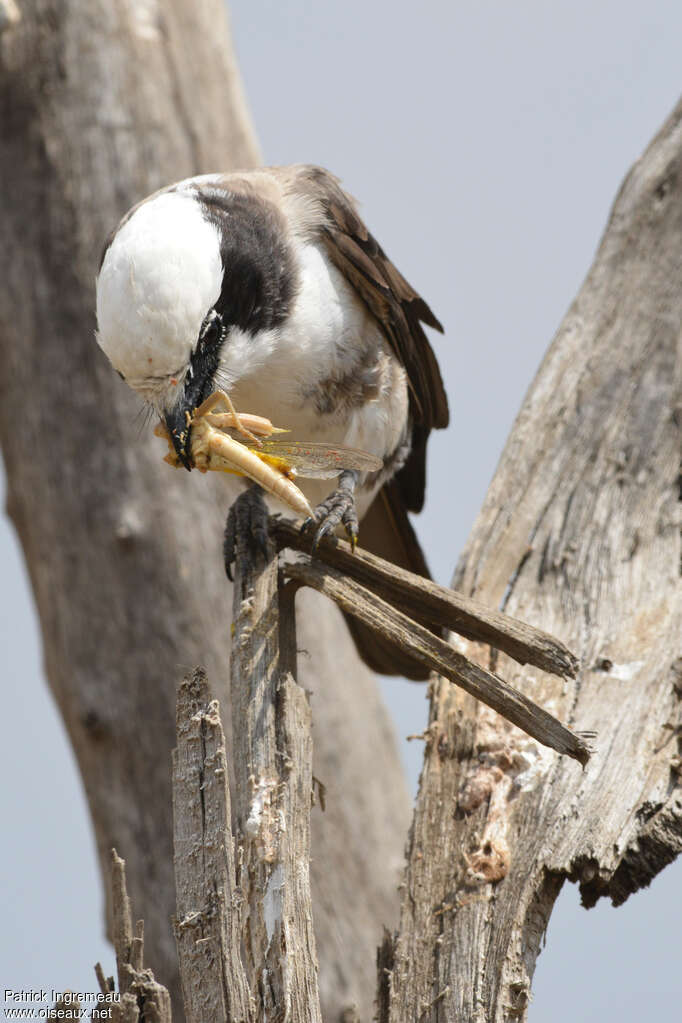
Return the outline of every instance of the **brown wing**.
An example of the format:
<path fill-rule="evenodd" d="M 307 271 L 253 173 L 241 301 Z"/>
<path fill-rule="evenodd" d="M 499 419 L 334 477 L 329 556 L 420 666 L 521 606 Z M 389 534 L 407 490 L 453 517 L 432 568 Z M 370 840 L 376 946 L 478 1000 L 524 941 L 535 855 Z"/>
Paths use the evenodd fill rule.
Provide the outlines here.
<path fill-rule="evenodd" d="M 412 572 L 429 578 L 429 572 L 424 556 L 397 489 L 397 480 L 392 480 L 383 487 L 363 517 L 360 528 L 360 542 L 364 548 L 381 557 Z M 346 620 L 361 658 L 373 671 L 383 674 L 401 676 L 414 681 L 424 681 L 429 677 L 429 671 L 424 665 L 412 658 L 397 645 L 382 637 L 349 615 L 345 615 Z M 442 631 L 422 622 L 438 635 L 442 635 Z"/>
<path fill-rule="evenodd" d="M 353 285 L 361 298 L 376 317 L 395 352 L 408 373 L 415 422 L 429 429 L 445 427 L 448 423 L 448 405 L 436 358 L 421 326 L 421 321 L 441 332 L 443 328 L 426 303 L 403 277 L 368 230 L 359 215 L 354 201 L 340 186 L 337 178 L 322 168 L 306 165 L 293 168 L 292 189 L 309 197 L 318 204 L 321 212 L 320 227 L 331 260 Z"/>
<path fill-rule="evenodd" d="M 421 326 L 422 322 L 442 332 L 442 327 L 426 303 L 403 277 L 368 230 L 359 215 L 354 200 L 342 190 L 337 179 L 324 169 L 311 166 L 291 168 L 290 189 L 317 205 L 314 225 L 323 237 L 330 259 L 350 282 L 380 324 L 387 339 L 406 370 L 410 389 L 410 413 L 412 421 L 412 451 L 405 465 L 394 479 L 385 484 L 364 516 L 361 526 L 361 541 L 364 547 L 382 557 L 413 572 L 428 577 L 429 573 L 420 545 L 409 521 L 407 510 L 421 511 L 424 496 L 426 443 L 430 429 L 447 427 L 449 417 L 447 400 L 436 358 Z M 427 679 L 429 672 L 398 647 L 381 638 L 348 615 L 347 621 L 362 659 L 374 670 L 384 674 L 402 675 L 415 681 Z"/>

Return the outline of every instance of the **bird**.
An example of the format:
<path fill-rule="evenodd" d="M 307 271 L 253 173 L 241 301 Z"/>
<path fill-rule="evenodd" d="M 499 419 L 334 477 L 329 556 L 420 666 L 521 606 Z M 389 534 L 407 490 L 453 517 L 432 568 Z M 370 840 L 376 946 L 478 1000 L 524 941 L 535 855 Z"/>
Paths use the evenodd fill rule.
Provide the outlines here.
<path fill-rule="evenodd" d="M 190 470 L 188 418 L 214 390 L 226 391 L 237 410 L 267 417 L 302 440 L 349 446 L 379 457 L 384 467 L 373 473 L 343 472 L 336 482 L 314 480 L 299 484 L 315 510 L 316 537 L 338 526 L 354 537 L 360 519 L 363 547 L 408 570 L 429 578 L 428 566 L 408 515 L 423 510 L 426 477 L 426 446 L 430 431 L 448 426 L 448 403 L 438 363 L 423 326 L 443 332 L 441 323 L 384 252 L 359 215 L 357 202 L 343 189 L 338 178 L 322 167 L 301 164 L 195 176 L 162 188 L 132 207 L 105 241 L 96 282 L 97 341 L 116 371 L 157 415 L 171 436 L 179 461 Z M 398 647 L 346 616 L 361 658 L 376 672 L 423 681 L 427 670 Z"/>

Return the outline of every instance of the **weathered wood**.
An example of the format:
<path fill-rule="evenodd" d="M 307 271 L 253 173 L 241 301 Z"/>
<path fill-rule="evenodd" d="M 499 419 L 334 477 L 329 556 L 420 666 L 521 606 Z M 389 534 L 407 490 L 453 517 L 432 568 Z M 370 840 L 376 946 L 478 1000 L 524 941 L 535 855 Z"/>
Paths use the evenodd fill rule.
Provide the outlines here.
<path fill-rule="evenodd" d="M 101 1009 L 111 1009 L 111 1018 L 117 1023 L 171 1023 L 172 1018 L 170 997 L 166 988 L 155 980 L 152 971 L 144 967 L 144 927 L 142 921 L 138 921 L 133 931 L 130 899 L 127 892 L 125 861 L 118 856 L 116 850 L 111 850 L 111 892 L 113 921 L 112 932 L 116 961 L 119 999 L 115 1001 L 104 1000 Z M 99 962 L 95 968 L 102 995 L 108 996 L 116 989 L 112 978 L 107 979 Z"/>
<path fill-rule="evenodd" d="M 508 685 L 504 680 L 460 654 L 447 643 L 364 587 L 328 566 L 319 565 L 306 557 L 285 566 L 285 572 L 291 579 L 313 587 L 336 602 L 345 611 L 379 634 L 395 642 L 430 669 L 446 677 L 546 746 L 586 764 L 591 752 L 585 738 L 574 733 L 540 706 Z"/>
<path fill-rule="evenodd" d="M 577 658 L 564 644 L 542 630 L 488 607 L 480 601 L 416 575 L 359 547 L 353 550 L 348 542 L 335 537 L 324 537 L 315 549 L 316 558 L 337 569 L 346 576 L 359 582 L 415 620 L 451 630 L 466 638 L 488 644 L 509 655 L 522 665 L 528 663 L 560 676 L 575 677 L 578 669 Z M 278 516 L 272 516 L 271 527 L 279 545 L 309 554 L 311 541 L 309 534 L 300 532 L 300 525 Z"/>
<path fill-rule="evenodd" d="M 237 518 L 231 680 L 236 790 L 236 818 L 241 847 L 241 880 L 245 917 L 242 932 L 251 988 L 256 1002 L 256 1019 L 286 1019 L 296 1023 L 321 1023 L 317 975 L 318 969 L 309 878 L 310 844 L 310 814 L 313 794 L 311 718 L 307 697 L 289 672 L 282 672 L 279 653 L 280 635 L 278 588 L 278 554 L 273 538 L 268 536 L 266 558 L 251 549 L 244 520 L 249 507 L 241 501 L 234 506 Z"/>
<path fill-rule="evenodd" d="M 173 754 L 173 793 L 174 857 L 177 897 L 175 929 L 185 1012 L 188 1023 L 229 1023 L 249 1023 L 256 1019 L 241 955 L 241 895 L 236 876 L 225 743 L 217 701 L 211 700 L 206 673 L 196 668 L 179 686 L 177 705 L 177 747 Z"/>
<path fill-rule="evenodd" d="M 115 845 L 126 858 L 130 897 L 146 924 L 147 955 L 155 973 L 173 990 L 179 1017 L 176 949 L 170 921 L 174 908 L 169 755 L 175 744 L 175 680 L 196 663 L 205 665 L 219 697 L 226 733 L 230 737 L 228 684 L 230 597 L 219 553 L 225 513 L 234 496 L 222 481 L 172 470 L 161 462 L 165 446 L 142 428 L 138 401 L 115 375 L 94 342 L 94 281 L 103 240 L 127 208 L 156 188 L 190 174 L 255 165 L 258 155 L 235 64 L 223 0 L 164 0 L 153 4 L 111 0 L 21 0 L 22 21 L 0 38 L 0 273 L 0 436 L 8 480 L 8 509 L 24 550 L 41 624 L 46 672 L 76 753 L 93 819 L 102 872 L 108 878 L 110 848 Z M 309 656 L 301 659 L 300 681 L 315 692 L 316 776 L 328 782 L 328 813 L 315 815 L 314 885 L 321 894 L 315 916 L 318 946 L 325 951 L 319 983 L 330 1019 L 352 1001 L 369 1017 L 374 985 L 372 958 L 382 922 L 397 919 L 397 883 L 409 806 L 393 735 L 370 674 L 360 664 L 338 613 L 316 595 L 305 594 L 298 632 Z"/>
<path fill-rule="evenodd" d="M 525 1018 L 536 955 L 555 899 L 566 877 L 579 882 L 586 906 L 605 894 L 618 903 L 647 882 L 682 849 L 682 795 L 677 738 L 681 721 L 680 652 L 682 613 L 680 513 L 682 278 L 682 103 L 628 176 L 618 196 L 593 267 L 545 359 L 522 408 L 457 571 L 454 585 L 465 594 L 541 625 L 578 653 L 583 666 L 575 682 L 560 682 L 531 668 L 521 669 L 469 642 L 460 646 L 467 655 L 504 672 L 516 686 L 576 728 L 598 729 L 598 750 L 583 773 L 554 757 L 441 680 L 434 686 L 425 762 L 410 841 L 399 934 L 383 952 L 381 1021 L 499 1021 Z"/>

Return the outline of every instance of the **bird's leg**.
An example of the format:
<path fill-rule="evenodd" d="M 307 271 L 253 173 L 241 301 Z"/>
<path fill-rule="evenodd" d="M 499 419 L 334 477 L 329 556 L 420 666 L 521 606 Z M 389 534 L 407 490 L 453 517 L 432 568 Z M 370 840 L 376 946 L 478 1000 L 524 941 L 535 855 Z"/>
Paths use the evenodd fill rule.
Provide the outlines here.
<path fill-rule="evenodd" d="M 304 527 L 316 525 L 313 541 L 314 550 L 322 537 L 335 530 L 339 523 L 343 525 L 354 550 L 357 543 L 358 533 L 358 520 L 355 504 L 354 492 L 357 481 L 357 472 L 353 470 L 345 470 L 340 474 L 338 485 L 335 491 L 331 494 L 315 509 L 313 519 L 305 522 Z"/>
<path fill-rule="evenodd" d="M 231 399 L 227 393 L 221 390 L 217 390 L 210 395 L 195 411 L 193 415 L 193 419 L 198 419 L 203 417 L 210 413 L 222 402 L 227 408 L 232 419 L 231 426 L 242 436 L 256 445 L 256 447 L 262 447 L 262 443 L 256 435 L 246 427 L 236 409 Z"/>
<path fill-rule="evenodd" d="M 232 567 L 236 559 L 237 541 L 238 535 L 245 535 L 248 543 L 253 551 L 267 558 L 268 524 L 269 513 L 264 498 L 264 491 L 259 485 L 254 483 L 243 492 L 234 502 L 228 512 L 224 533 L 223 552 L 225 569 L 228 579 L 233 580 Z"/>

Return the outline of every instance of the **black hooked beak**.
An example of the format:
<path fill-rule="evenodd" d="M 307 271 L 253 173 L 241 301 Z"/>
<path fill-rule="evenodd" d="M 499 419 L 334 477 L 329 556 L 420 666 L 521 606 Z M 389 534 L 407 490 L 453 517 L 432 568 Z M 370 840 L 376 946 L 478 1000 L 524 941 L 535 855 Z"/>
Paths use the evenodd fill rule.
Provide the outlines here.
<path fill-rule="evenodd" d="M 183 400 L 178 403 L 174 409 L 165 415 L 165 423 L 170 435 L 176 453 L 181 463 L 189 472 L 193 468 L 189 454 L 190 449 L 191 415 L 195 407 Z"/>
<path fill-rule="evenodd" d="M 220 351 L 225 339 L 225 328 L 222 317 L 215 309 L 211 309 L 204 320 L 196 347 L 191 356 L 189 365 L 185 378 L 183 395 L 174 408 L 165 417 L 165 422 L 180 462 L 189 471 L 192 467 L 190 452 L 191 416 L 212 391 L 213 380 L 218 367 Z"/>

